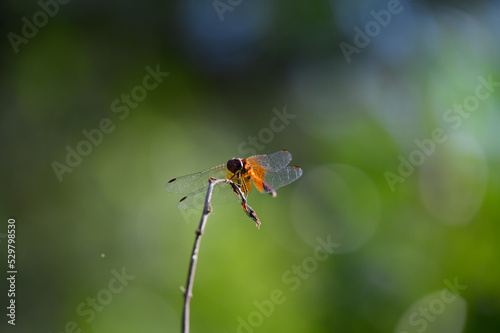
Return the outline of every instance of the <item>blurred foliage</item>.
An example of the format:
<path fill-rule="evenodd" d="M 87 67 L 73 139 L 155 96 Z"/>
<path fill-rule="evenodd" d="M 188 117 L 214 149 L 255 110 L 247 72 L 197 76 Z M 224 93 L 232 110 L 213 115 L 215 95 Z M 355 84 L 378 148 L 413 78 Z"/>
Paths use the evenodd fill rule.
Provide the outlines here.
<path fill-rule="evenodd" d="M 184 284 L 200 211 L 177 211 L 177 196 L 164 191 L 165 182 L 174 177 L 200 171 L 233 158 L 288 149 L 305 173 L 298 181 L 280 189 L 276 199 L 253 192 L 248 199 L 263 223 L 259 232 L 237 204 L 214 206 L 201 246 L 191 310 L 192 332 L 494 332 L 500 328 L 499 209 L 500 190 L 498 138 L 499 108 L 500 5 L 496 2 L 349 1 L 184 1 L 128 3 L 87 1 L 62 2 L 4 1 L 0 16 L 2 35 L 0 69 L 2 179 L 0 247 L 6 253 L 7 218 L 17 219 L 17 319 L 15 329 L 2 318 L 1 332 L 179 332 Z M 39 23 L 36 34 L 20 44 L 12 43 L 12 32 L 23 39 L 26 21 Z M 316 250 L 321 242 L 336 243 L 332 254 Z M 158 80 L 144 78 L 154 70 L 170 73 Z M 69 168 L 58 177 L 54 162 Z M 115 278 L 124 270 L 129 278 L 123 283 Z M 0 292 L 5 295 L 9 285 L 2 279 Z M 2 268 L 7 272 L 6 255 L 2 255 Z M 67 157 L 71 149 L 81 156 Z"/>

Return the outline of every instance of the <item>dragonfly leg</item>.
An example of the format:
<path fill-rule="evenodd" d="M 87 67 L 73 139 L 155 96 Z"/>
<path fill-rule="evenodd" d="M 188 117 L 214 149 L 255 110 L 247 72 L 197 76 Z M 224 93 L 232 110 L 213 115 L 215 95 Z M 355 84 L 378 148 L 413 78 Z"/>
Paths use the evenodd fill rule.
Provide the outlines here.
<path fill-rule="evenodd" d="M 247 215 L 248 216 L 255 222 L 258 229 L 260 229 L 260 225 L 261 223 L 255 212 L 250 206 L 245 203 L 242 202 L 242 207 L 245 211 Z"/>
<path fill-rule="evenodd" d="M 240 189 L 238 184 L 236 184 L 232 182 L 230 183 L 234 192 L 239 196 L 241 200 L 241 204 L 242 208 L 249 217 L 255 222 L 257 227 L 260 229 L 260 225 L 261 223 L 254 210 L 248 205 L 247 206 L 247 201 L 245 196 L 241 189 Z"/>

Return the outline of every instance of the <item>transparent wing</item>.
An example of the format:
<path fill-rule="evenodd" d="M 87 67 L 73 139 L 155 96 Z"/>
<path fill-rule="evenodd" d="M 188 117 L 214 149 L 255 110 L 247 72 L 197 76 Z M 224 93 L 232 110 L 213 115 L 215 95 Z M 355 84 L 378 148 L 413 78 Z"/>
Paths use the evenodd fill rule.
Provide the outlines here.
<path fill-rule="evenodd" d="M 245 160 L 252 165 L 260 166 L 266 171 L 276 172 L 282 169 L 289 164 L 292 159 L 291 153 L 285 150 L 281 150 L 274 153 L 266 155 L 255 155 L 250 157 Z"/>
<path fill-rule="evenodd" d="M 276 172 L 266 172 L 264 181 L 273 189 L 275 190 L 292 182 L 298 179 L 302 174 L 302 169 L 296 166 L 289 166 Z"/>
<path fill-rule="evenodd" d="M 174 193 L 189 193 L 197 191 L 203 188 L 208 188 L 208 180 L 211 176 L 216 179 L 221 179 L 226 178 L 228 172 L 225 164 L 221 164 L 219 165 L 201 172 L 196 173 L 180 177 L 175 178 L 169 181 L 166 185 L 166 191 Z"/>
<path fill-rule="evenodd" d="M 239 196 L 234 192 L 229 184 L 221 183 L 215 186 L 212 193 L 211 204 L 220 204 L 238 200 Z M 203 208 L 205 201 L 208 187 L 208 183 L 207 186 L 197 191 L 190 194 L 184 198 L 179 201 L 178 205 L 178 209 L 194 209 Z"/>

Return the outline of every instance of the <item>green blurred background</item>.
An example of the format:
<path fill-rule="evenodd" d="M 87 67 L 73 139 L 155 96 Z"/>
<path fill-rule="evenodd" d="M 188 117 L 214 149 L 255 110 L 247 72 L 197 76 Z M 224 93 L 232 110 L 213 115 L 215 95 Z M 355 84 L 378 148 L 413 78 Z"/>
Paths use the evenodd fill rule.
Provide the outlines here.
<path fill-rule="evenodd" d="M 180 211 L 175 207 L 180 196 L 165 192 L 165 184 L 171 178 L 204 170 L 229 159 L 288 149 L 305 174 L 297 181 L 279 190 L 276 199 L 253 191 L 248 200 L 263 222 L 259 231 L 236 203 L 215 206 L 202 241 L 191 309 L 191 332 L 498 332 L 500 327 L 499 209 L 500 187 L 498 146 L 500 58 L 500 5 L 498 1 L 350 1 L 164 1 L 127 2 L 69 1 L 11 1 L 1 3 L 0 71 L 2 179 L 0 239 L 2 270 L 7 272 L 7 219 L 16 218 L 16 327 L 7 324 L 7 280 L 1 278 L 1 332 L 179 332 L 183 301 L 180 286 L 184 284 L 200 211 Z M 333 254 L 318 250 L 319 243 L 334 243 Z M 159 71 L 156 81 L 149 77 L 151 71 Z M 73 149 L 81 156 L 66 158 Z M 83 133 L 93 133 L 93 145 Z"/>

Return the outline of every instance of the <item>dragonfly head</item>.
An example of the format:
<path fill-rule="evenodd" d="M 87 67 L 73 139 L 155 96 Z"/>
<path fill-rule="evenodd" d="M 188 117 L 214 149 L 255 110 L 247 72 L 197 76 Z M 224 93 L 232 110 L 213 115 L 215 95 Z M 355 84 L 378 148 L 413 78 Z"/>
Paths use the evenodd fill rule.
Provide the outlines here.
<path fill-rule="evenodd" d="M 230 160 L 227 163 L 227 168 L 230 172 L 235 173 L 243 169 L 243 163 L 241 159 L 239 158 L 235 158 Z"/>

